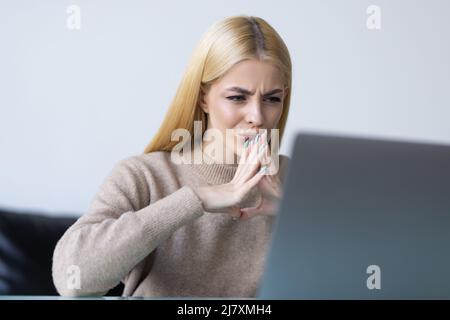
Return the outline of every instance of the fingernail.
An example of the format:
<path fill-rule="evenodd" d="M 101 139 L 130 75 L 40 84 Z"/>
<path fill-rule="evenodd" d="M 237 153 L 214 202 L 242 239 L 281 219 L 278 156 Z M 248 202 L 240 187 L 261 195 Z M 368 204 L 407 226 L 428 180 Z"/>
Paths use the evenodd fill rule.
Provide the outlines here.
<path fill-rule="evenodd" d="M 244 144 L 244 148 L 247 148 L 249 144 L 249 140 L 246 140 Z"/>
<path fill-rule="evenodd" d="M 256 144 L 259 140 L 260 136 L 260 134 L 257 134 L 256 137 Z"/>
<path fill-rule="evenodd" d="M 262 174 L 266 172 L 267 171 L 267 167 L 265 166 L 264 166 L 260 169 L 259 173 Z"/>

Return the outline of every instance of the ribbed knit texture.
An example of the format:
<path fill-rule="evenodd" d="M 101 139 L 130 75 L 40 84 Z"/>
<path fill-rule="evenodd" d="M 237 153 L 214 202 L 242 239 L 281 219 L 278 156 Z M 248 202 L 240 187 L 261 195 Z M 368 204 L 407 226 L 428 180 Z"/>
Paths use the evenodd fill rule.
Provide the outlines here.
<path fill-rule="evenodd" d="M 233 220 L 228 213 L 212 213 L 203 210 L 202 203 L 193 190 L 195 186 L 210 184 L 214 185 L 228 183 L 236 173 L 237 165 L 221 164 L 173 164 L 169 152 L 154 152 L 133 156 L 118 162 L 102 184 L 86 212 L 69 228 L 58 242 L 54 252 L 52 273 L 55 286 L 60 294 L 66 296 L 81 296 L 104 295 L 121 281 L 126 285 L 122 296 L 175 297 L 255 297 L 261 278 L 271 238 L 271 233 L 274 216 L 262 215 L 246 220 Z M 79 266 L 81 287 L 77 289 L 67 285 L 74 275 L 71 265 Z M 244 201 L 243 206 L 255 206 L 260 199 L 259 189 L 255 188 Z M 280 176 L 282 179 L 288 158 L 280 155 Z"/>

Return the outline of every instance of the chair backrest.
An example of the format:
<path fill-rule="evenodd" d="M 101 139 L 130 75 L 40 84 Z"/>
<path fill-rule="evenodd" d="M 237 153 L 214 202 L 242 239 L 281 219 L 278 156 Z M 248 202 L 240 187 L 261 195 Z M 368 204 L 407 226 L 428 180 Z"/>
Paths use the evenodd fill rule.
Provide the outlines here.
<path fill-rule="evenodd" d="M 49 216 L 27 212 L 14 212 L 10 210 L 0 209 L 0 295 L 58 295 L 53 283 L 51 272 L 53 252 L 57 242 L 68 228 L 77 220 L 76 216 L 70 217 L 57 217 Z M 121 284 L 110 291 L 107 295 L 121 295 L 124 286 Z"/>

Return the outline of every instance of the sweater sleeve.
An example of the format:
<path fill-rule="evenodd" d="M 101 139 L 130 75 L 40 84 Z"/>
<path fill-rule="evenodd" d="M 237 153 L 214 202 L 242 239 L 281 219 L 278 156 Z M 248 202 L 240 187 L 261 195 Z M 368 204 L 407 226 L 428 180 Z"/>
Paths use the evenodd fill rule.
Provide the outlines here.
<path fill-rule="evenodd" d="M 201 201 L 190 187 L 184 186 L 171 194 L 152 203 L 150 202 L 151 194 L 149 183 L 144 174 L 139 168 L 137 160 L 132 157 L 118 163 L 103 183 L 93 200 L 87 213 L 82 216 L 65 233 L 56 245 L 53 256 L 52 276 L 56 288 L 59 294 L 65 296 L 81 296 L 104 295 L 112 288 L 119 284 L 131 270 L 177 229 L 203 215 L 203 209 Z"/>

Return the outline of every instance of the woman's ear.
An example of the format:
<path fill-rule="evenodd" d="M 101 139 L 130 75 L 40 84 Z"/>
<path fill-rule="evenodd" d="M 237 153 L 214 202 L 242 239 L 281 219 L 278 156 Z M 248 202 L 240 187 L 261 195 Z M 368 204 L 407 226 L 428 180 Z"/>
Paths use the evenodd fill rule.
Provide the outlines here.
<path fill-rule="evenodd" d="M 206 101 L 207 96 L 206 98 L 207 93 L 205 91 L 203 87 L 201 87 L 200 90 L 199 104 L 202 109 L 205 113 L 207 113 L 209 112 L 208 107 L 208 105 Z"/>

